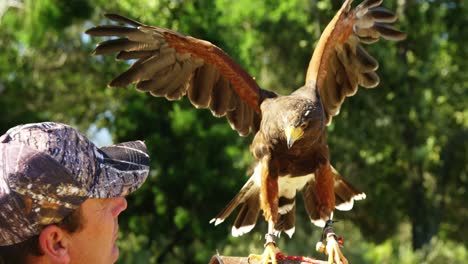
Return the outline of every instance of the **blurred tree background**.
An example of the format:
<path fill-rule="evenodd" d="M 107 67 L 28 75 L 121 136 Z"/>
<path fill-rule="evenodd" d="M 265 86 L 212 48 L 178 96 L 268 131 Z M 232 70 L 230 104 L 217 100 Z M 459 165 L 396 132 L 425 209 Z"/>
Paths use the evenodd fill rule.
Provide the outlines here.
<path fill-rule="evenodd" d="M 207 223 L 229 201 L 245 182 L 252 159 L 247 149 L 252 137 L 240 138 L 223 119 L 213 118 L 208 110 L 196 110 L 186 101 L 170 102 L 128 89 L 108 89 L 106 83 L 128 66 L 109 57 L 91 57 L 90 53 L 99 39 L 91 39 L 83 33 L 87 28 L 105 22 L 103 13 L 115 12 L 150 24 L 169 28 L 213 42 L 228 53 L 254 76 L 263 88 L 287 93 L 302 85 L 309 60 L 320 33 L 341 5 L 342 0 L 240 0 L 236 1 L 222 0 L 190 1 L 178 0 L 122 0 L 116 1 L 92 0 L 0 0 L 0 133 L 17 124 L 50 120 L 75 125 L 100 144 L 144 138 L 151 152 L 152 168 L 146 184 L 129 199 L 129 209 L 121 216 L 120 263 L 205 263 L 218 251 L 224 255 L 246 255 L 250 252 L 262 252 L 266 225 L 262 219 L 252 233 L 240 238 L 230 237 L 232 217 L 217 228 Z M 408 39 L 399 43 L 381 41 L 367 48 L 380 62 L 381 83 L 376 89 L 364 90 L 345 102 L 339 115 L 328 129 L 332 160 L 337 169 L 367 194 L 367 199 L 356 204 L 351 212 L 337 213 L 336 230 L 346 239 L 344 252 L 352 263 L 467 263 L 468 208 L 468 8 L 466 0 L 387 0 L 383 5 L 397 12 L 400 18 L 397 26 L 408 33 Z M 319 256 L 314 249 L 321 230 L 311 225 L 300 203 L 298 210 L 296 233 L 291 240 L 283 236 L 278 244 L 288 254 Z"/>

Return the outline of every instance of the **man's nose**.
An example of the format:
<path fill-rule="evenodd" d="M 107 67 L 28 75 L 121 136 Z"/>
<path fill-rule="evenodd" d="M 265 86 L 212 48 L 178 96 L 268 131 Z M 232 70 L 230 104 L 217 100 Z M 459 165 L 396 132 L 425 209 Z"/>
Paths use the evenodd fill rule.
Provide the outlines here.
<path fill-rule="evenodd" d="M 113 199 L 114 207 L 112 211 L 113 212 L 113 216 L 116 217 L 123 211 L 127 208 L 127 202 L 125 198 L 123 197 L 114 197 L 116 198 L 111 198 Z"/>

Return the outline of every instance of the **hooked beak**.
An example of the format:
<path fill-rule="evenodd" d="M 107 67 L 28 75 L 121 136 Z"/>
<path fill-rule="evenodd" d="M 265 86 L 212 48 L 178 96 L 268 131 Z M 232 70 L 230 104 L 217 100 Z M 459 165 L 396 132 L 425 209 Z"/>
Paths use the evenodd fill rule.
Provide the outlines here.
<path fill-rule="evenodd" d="M 303 128 L 299 127 L 290 126 L 285 129 L 285 131 L 287 142 L 287 146 L 289 150 L 297 140 L 303 136 L 304 132 Z"/>

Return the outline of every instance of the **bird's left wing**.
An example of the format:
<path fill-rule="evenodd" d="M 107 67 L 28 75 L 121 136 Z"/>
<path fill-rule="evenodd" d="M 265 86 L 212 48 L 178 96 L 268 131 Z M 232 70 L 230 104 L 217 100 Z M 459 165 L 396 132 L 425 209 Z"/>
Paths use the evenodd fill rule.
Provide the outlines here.
<path fill-rule="evenodd" d="M 345 98 L 354 95 L 357 91 L 359 85 L 368 88 L 376 87 L 380 81 L 378 76 L 375 72 L 378 67 L 378 63 L 363 47 L 360 43 L 369 44 L 378 41 L 381 36 L 385 39 L 398 41 L 405 38 L 406 34 L 393 28 L 389 23 L 395 22 L 397 18 L 391 11 L 379 6 L 383 0 L 366 0 L 353 9 L 351 7 L 352 0 L 346 0 L 335 16 L 325 29 L 315 49 L 307 71 L 306 85 L 312 84 L 318 88 L 322 103 L 325 111 L 327 124 L 330 124 L 333 116 L 337 115 Z"/>
<path fill-rule="evenodd" d="M 93 53 L 98 54 L 104 54 L 117 53 L 117 60 L 135 60 L 131 67 L 111 81 L 108 86 L 113 87 L 120 87 L 135 83 L 138 90 L 148 92 L 153 96 L 164 97 L 170 100 L 178 100 L 187 94 L 191 103 L 198 108 L 209 108 L 215 117 L 226 116 L 232 128 L 238 131 L 240 135 L 245 136 L 257 129 L 261 118 L 260 104 L 264 98 L 277 96 L 274 93 L 261 89 L 250 75 L 238 64 L 222 50 L 210 42 L 195 38 L 164 28 L 149 26 L 116 14 L 107 14 L 106 18 L 128 25 L 103 25 L 89 29 L 85 33 L 94 36 L 118 37 L 99 43 Z"/>

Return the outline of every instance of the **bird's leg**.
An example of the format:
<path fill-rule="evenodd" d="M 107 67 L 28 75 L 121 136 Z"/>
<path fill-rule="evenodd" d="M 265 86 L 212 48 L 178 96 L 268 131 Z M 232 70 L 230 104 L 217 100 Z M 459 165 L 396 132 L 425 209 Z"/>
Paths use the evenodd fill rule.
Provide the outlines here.
<path fill-rule="evenodd" d="M 249 255 L 249 259 L 257 259 L 257 261 L 262 261 L 262 263 L 267 264 L 271 261 L 272 264 L 277 264 L 276 255 L 279 251 L 277 248 L 275 243 L 276 235 L 274 231 L 275 224 L 278 218 L 278 171 L 277 162 L 273 161 L 272 160 L 270 155 L 265 155 L 261 160 L 262 165 L 261 176 L 261 191 L 260 195 L 261 199 L 261 207 L 264 213 L 263 214 L 268 223 L 268 232 L 265 237 L 266 241 L 265 246 L 265 252 L 261 255 Z"/>
<path fill-rule="evenodd" d="M 268 222 L 268 232 L 265 236 L 266 243 L 264 244 L 265 249 L 264 253 L 260 255 L 251 254 L 249 255 L 249 259 L 254 259 L 262 261 L 263 264 L 267 264 L 271 262 L 273 264 L 277 264 L 276 255 L 279 251 L 279 250 L 276 246 L 275 240 L 277 236 L 275 235 L 274 230 L 274 223 L 271 219 Z"/>
<path fill-rule="evenodd" d="M 339 264 L 348 264 L 347 260 L 341 252 L 340 247 L 342 247 L 342 243 L 336 235 L 332 226 L 334 220 L 328 220 L 326 223 L 322 233 L 321 241 L 317 243 L 316 248 L 317 251 L 325 253 L 328 257 L 328 263 L 330 264 L 334 263 Z"/>

